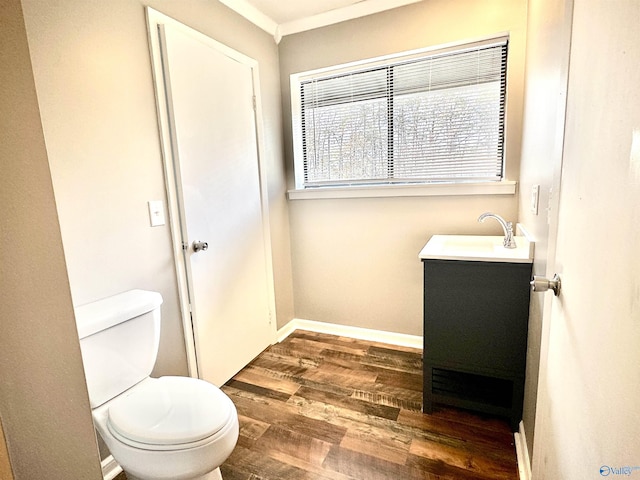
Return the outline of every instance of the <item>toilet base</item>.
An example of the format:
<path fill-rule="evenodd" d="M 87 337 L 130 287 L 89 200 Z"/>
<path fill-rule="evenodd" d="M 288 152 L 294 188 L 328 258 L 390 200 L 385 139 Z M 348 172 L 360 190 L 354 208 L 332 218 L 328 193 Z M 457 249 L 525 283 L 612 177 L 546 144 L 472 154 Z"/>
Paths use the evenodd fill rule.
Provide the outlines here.
<path fill-rule="evenodd" d="M 219 467 L 214 470 L 203 476 L 195 477 L 188 480 L 223 480 Z M 149 480 L 143 478 L 137 477 L 131 474 L 124 473 L 127 475 L 127 480 Z"/>

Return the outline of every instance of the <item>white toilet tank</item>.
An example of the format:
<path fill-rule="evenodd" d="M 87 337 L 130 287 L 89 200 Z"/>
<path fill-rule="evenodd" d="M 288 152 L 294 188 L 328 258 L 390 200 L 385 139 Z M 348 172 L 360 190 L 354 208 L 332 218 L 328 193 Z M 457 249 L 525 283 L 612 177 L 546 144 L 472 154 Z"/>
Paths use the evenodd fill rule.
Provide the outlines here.
<path fill-rule="evenodd" d="M 132 290 L 75 308 L 75 313 L 87 385 L 92 409 L 108 401 L 149 376 L 155 364 L 159 343 L 162 296 L 157 292 L 141 290 Z"/>

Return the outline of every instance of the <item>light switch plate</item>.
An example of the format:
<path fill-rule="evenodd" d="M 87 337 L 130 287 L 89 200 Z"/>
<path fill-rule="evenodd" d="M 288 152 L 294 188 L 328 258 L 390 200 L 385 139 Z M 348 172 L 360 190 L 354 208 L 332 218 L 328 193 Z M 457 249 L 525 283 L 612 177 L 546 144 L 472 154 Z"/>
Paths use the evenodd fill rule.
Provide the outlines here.
<path fill-rule="evenodd" d="M 150 223 L 152 227 L 157 226 L 161 226 L 166 224 L 164 210 L 163 201 L 159 200 L 154 201 L 149 201 L 148 204 L 149 211 Z"/>
<path fill-rule="evenodd" d="M 535 215 L 538 215 L 539 196 L 540 186 L 541 185 L 533 185 L 531 195 L 531 201 L 530 208 L 531 212 Z"/>

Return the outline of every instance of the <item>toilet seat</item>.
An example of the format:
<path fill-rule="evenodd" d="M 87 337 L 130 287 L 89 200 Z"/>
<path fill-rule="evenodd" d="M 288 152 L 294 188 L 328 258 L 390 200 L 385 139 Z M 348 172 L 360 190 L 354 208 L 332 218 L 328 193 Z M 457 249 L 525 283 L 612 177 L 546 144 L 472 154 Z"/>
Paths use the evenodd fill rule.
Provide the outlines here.
<path fill-rule="evenodd" d="M 188 377 L 161 377 L 156 379 L 150 378 L 137 385 L 110 406 L 108 412 L 107 426 L 112 434 L 121 442 L 137 448 L 156 450 L 171 450 L 195 447 L 209 442 L 212 437 L 232 421 L 234 413 L 233 405 L 228 397 L 219 389 L 208 382 Z"/>

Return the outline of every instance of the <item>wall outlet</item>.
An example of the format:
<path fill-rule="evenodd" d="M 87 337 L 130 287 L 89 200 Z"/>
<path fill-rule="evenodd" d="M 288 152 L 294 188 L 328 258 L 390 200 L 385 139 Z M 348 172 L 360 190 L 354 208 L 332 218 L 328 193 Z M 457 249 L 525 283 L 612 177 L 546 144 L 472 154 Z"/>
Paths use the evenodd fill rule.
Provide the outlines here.
<path fill-rule="evenodd" d="M 149 211 L 150 223 L 152 227 L 157 226 L 161 226 L 166 224 L 164 210 L 163 201 L 158 200 L 156 201 L 149 201 L 148 204 Z"/>
<path fill-rule="evenodd" d="M 533 185 L 531 195 L 531 199 L 530 208 L 531 212 L 535 215 L 539 215 L 538 214 L 539 199 L 540 185 Z"/>

